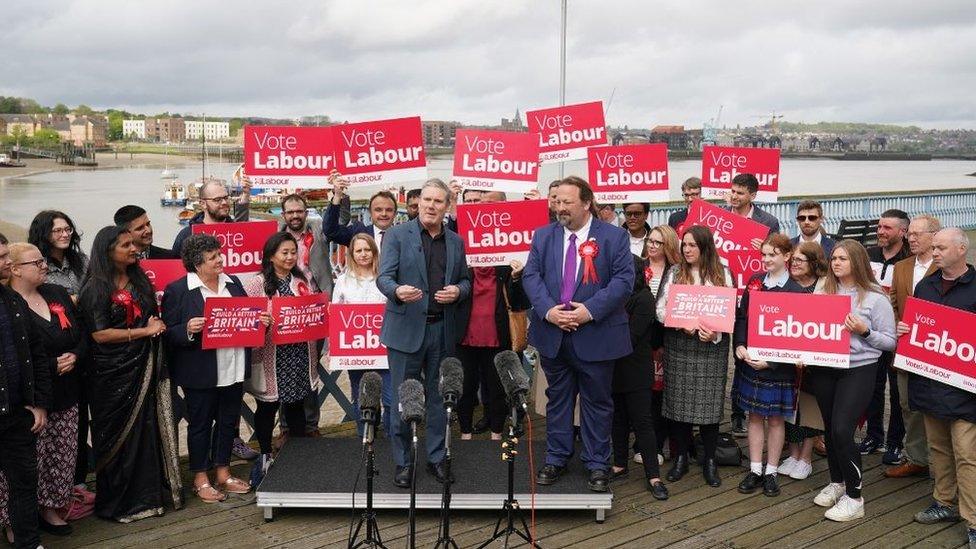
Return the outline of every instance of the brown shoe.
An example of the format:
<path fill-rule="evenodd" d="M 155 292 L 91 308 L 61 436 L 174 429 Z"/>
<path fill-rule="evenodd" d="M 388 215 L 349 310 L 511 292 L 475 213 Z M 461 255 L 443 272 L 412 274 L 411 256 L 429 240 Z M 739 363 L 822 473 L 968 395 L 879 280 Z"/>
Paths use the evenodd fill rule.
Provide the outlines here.
<path fill-rule="evenodd" d="M 927 476 L 929 471 L 928 467 L 907 462 L 903 464 L 889 468 L 884 471 L 884 476 L 891 478 L 902 478 L 916 476 Z"/>
<path fill-rule="evenodd" d="M 813 448 L 814 452 L 821 456 L 826 456 L 827 452 L 823 436 L 818 436 L 815 441 Z"/>

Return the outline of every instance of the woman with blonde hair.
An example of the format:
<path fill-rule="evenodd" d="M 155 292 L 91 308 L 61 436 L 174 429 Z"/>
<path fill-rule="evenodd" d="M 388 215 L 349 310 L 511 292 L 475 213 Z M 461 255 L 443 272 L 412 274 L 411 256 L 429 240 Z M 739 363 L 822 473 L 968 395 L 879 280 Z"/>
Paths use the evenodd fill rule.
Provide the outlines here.
<path fill-rule="evenodd" d="M 808 367 L 805 386 L 816 398 L 824 422 L 830 482 L 814 499 L 815 504 L 829 508 L 825 513 L 825 518 L 836 521 L 850 521 L 864 516 L 864 504 L 861 493 L 863 479 L 861 457 L 854 441 L 855 424 L 865 411 L 871 399 L 880 355 L 884 351 L 893 351 L 896 345 L 895 322 L 892 305 L 874 277 L 866 251 L 859 242 L 848 239 L 838 243 L 832 251 L 823 293 L 851 296 L 851 311 L 844 320 L 844 326 L 850 333 L 850 368 Z"/>

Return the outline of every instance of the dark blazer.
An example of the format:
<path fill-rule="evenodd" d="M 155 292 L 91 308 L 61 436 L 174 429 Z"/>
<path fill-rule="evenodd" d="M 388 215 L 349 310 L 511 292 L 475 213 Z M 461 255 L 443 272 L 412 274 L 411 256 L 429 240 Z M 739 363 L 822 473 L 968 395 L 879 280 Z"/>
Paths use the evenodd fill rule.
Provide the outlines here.
<path fill-rule="evenodd" d="M 147 259 L 180 259 L 180 255 L 177 253 L 171 250 L 155 246 L 156 245 L 150 245 L 148 253 Z"/>
<path fill-rule="evenodd" d="M 512 269 L 508 266 L 494 266 L 496 285 L 495 322 L 499 343 L 499 347 L 503 349 L 511 349 L 511 337 L 508 320 L 508 311 L 504 297 L 503 289 L 507 290 L 511 306 L 514 311 L 525 311 L 531 307 L 520 280 L 514 282 L 511 277 Z M 461 342 L 466 334 L 474 299 L 472 294 L 472 299 L 467 299 L 460 303 L 457 310 L 457 324 L 459 328 L 457 334 L 457 343 Z M 469 275 L 473 285 L 474 277 L 474 271 L 469 268 Z"/>
<path fill-rule="evenodd" d="M 0 306 L 5 307 L 10 322 L 20 380 L 20 400 L 22 404 L 35 406 L 47 410 L 51 404 L 51 380 L 49 366 L 49 356 L 43 346 L 42 340 L 33 322 L 28 321 L 26 316 L 29 310 L 27 303 L 15 292 L 4 285 L 0 285 Z M 6 369 L 0 364 L 0 394 L 0 415 L 10 414 L 10 401 L 7 389 L 8 382 Z"/>
<path fill-rule="evenodd" d="M 688 213 L 688 209 L 686 208 L 681 210 L 674 212 L 669 216 L 668 221 L 668 225 L 677 231 L 680 226 L 684 223 L 687 218 Z"/>
<path fill-rule="evenodd" d="M 419 350 L 423 342 L 426 328 L 426 316 L 429 302 L 433 299 L 428 287 L 426 262 L 421 239 L 421 225 L 418 218 L 392 227 L 384 235 L 380 257 L 379 273 L 376 282 L 378 289 L 388 298 L 381 335 L 381 343 L 404 353 L 413 353 Z M 459 326 L 456 316 L 459 304 L 470 298 L 471 282 L 465 258 L 463 243 L 460 237 L 452 231 L 444 230 L 446 250 L 446 261 L 444 285 L 457 285 L 460 291 L 459 297 L 455 302 L 444 306 L 444 318 L 446 350 L 448 355 L 453 355 Z M 412 303 L 403 303 L 395 295 L 396 288 L 401 285 L 409 285 L 423 290 L 423 299 Z"/>
<path fill-rule="evenodd" d="M 326 210 L 322 227 L 322 231 L 327 239 L 347 247 L 353 236 L 362 233 L 366 233 L 373 237 L 373 226 L 364 224 L 357 220 L 352 222 L 347 225 L 340 224 L 341 206 L 330 203 Z"/>
<path fill-rule="evenodd" d="M 741 345 L 747 346 L 749 298 L 751 292 L 748 288 L 754 281 L 762 284 L 766 273 L 757 273 L 750 278 L 736 311 L 736 317 L 733 335 L 733 357 L 735 348 Z M 758 379 L 783 381 L 788 380 L 795 380 L 796 374 L 795 365 L 783 363 L 769 362 L 770 368 L 762 370 L 754 370 L 750 372 Z M 783 287 L 764 288 L 760 291 L 769 292 L 783 292 L 806 293 L 804 289 L 790 277 Z M 735 362 L 736 368 L 753 370 L 750 366 L 736 357 Z"/>
<path fill-rule="evenodd" d="M 836 244 L 835 240 L 825 235 L 822 235 L 820 244 L 829 263 L 830 258 L 833 250 Z M 792 238 L 791 241 L 795 248 L 799 244 L 800 240 L 800 235 Z"/>
<path fill-rule="evenodd" d="M 578 269 L 576 288 L 572 300 L 585 305 L 593 319 L 579 328 L 572 338 L 575 352 L 580 359 L 591 362 L 614 360 L 632 353 L 632 348 L 627 328 L 628 318 L 624 305 L 634 286 L 634 263 L 627 231 L 604 222 L 593 216 L 588 237 L 595 240 L 599 248 L 594 264 L 599 282 L 582 284 L 582 268 Z M 523 286 L 533 307 L 530 313 L 529 341 L 544 357 L 553 358 L 557 355 L 564 333 L 561 329 L 544 319 L 550 309 L 559 303 L 564 259 L 563 246 L 564 228 L 556 222 L 536 230 L 523 277 Z"/>
<path fill-rule="evenodd" d="M 52 313 L 50 323 L 32 312 L 30 316 L 36 325 L 43 346 L 49 354 L 49 365 L 52 384 L 52 398 L 51 411 L 63 411 L 79 403 L 82 379 L 89 352 L 88 341 L 89 333 L 82 317 L 65 289 L 54 284 L 42 284 L 37 290 L 47 303 L 59 303 L 64 307 L 66 317 L 71 325 L 67 330 L 62 329 L 58 316 Z M 68 352 L 75 354 L 77 358 L 75 365 L 68 373 L 59 376 L 57 372 L 57 357 Z"/>
<path fill-rule="evenodd" d="M 649 288 L 645 285 L 628 298 L 625 308 L 629 316 L 629 332 L 633 350 L 631 354 L 619 359 L 615 363 L 612 385 L 612 391 L 616 393 L 632 392 L 645 390 L 649 391 L 652 387 L 654 379 L 653 350 L 654 333 L 657 329 L 656 324 L 655 299 Z"/>
<path fill-rule="evenodd" d="M 167 327 L 164 337 L 169 349 L 168 355 L 172 379 L 180 386 L 192 389 L 204 389 L 217 387 L 217 369 L 216 350 L 202 350 L 202 334 L 196 334 L 193 339 L 189 339 L 186 327 L 189 319 L 204 316 L 204 300 L 200 288 L 188 289 L 187 276 L 168 284 L 164 292 L 162 303 L 162 319 Z M 230 282 L 227 287 L 232 297 L 246 297 L 247 295 L 238 278 L 229 274 Z M 245 377 L 249 377 L 251 364 L 251 349 L 245 347 Z"/>

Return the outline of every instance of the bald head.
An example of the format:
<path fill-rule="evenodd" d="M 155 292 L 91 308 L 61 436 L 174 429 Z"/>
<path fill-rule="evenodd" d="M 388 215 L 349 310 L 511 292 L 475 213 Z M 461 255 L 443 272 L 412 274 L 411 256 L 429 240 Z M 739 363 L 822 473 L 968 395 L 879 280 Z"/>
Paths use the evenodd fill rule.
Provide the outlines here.
<path fill-rule="evenodd" d="M 941 229 L 933 238 L 932 251 L 934 265 L 948 274 L 955 276 L 965 271 L 967 255 L 969 244 L 969 239 L 965 232 L 956 227 Z"/>

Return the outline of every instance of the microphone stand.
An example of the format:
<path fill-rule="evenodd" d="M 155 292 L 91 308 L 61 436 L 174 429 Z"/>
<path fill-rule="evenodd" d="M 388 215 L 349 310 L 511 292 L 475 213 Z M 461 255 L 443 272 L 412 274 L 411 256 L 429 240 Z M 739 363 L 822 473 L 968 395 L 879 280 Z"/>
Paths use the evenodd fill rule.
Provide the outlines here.
<path fill-rule="evenodd" d="M 366 451 L 366 468 L 367 472 L 366 505 L 348 545 L 349 549 L 367 548 L 376 549 L 388 549 L 382 542 L 376 519 L 376 515 L 373 504 L 374 477 L 376 473 L 374 447 L 374 432 L 375 426 L 371 413 L 366 413 L 364 419 L 364 434 L 363 441 Z M 365 536 L 362 541 L 355 543 L 361 530 L 365 524 Z M 372 412 L 369 410 L 362 410 L 366 412 Z"/>
<path fill-rule="evenodd" d="M 411 449 L 411 457 L 413 465 L 411 473 L 410 494 L 410 499 L 408 515 L 409 520 L 408 547 L 411 549 L 415 549 L 416 537 L 416 475 L 418 452 L 417 421 L 411 421 L 412 438 Z"/>
<path fill-rule="evenodd" d="M 529 528 L 518 501 L 514 496 L 515 459 L 518 454 L 517 446 L 518 440 L 515 434 L 515 429 L 518 420 L 517 403 L 518 399 L 513 396 L 511 400 L 511 413 L 508 434 L 502 442 L 502 460 L 507 461 L 508 469 L 508 489 L 507 498 L 504 502 L 502 511 L 498 518 L 492 537 L 479 546 L 478 549 L 483 549 L 504 536 L 504 546 L 508 548 L 510 536 L 514 534 L 522 538 L 533 548 L 542 549 L 540 545 L 530 537 Z M 521 530 L 516 525 L 516 519 L 521 523 Z M 503 518 L 506 522 L 506 527 L 501 527 Z"/>
<path fill-rule="evenodd" d="M 445 549 L 459 549 L 459 547 L 450 534 L 450 507 L 452 494 L 451 489 L 451 469 L 452 463 L 451 440 L 451 424 L 453 413 L 453 406 L 450 404 L 446 404 L 446 408 L 447 420 L 445 438 L 445 454 L 444 471 L 445 477 L 442 488 L 441 521 L 439 538 L 435 544 L 434 549 L 444 548 Z"/>

